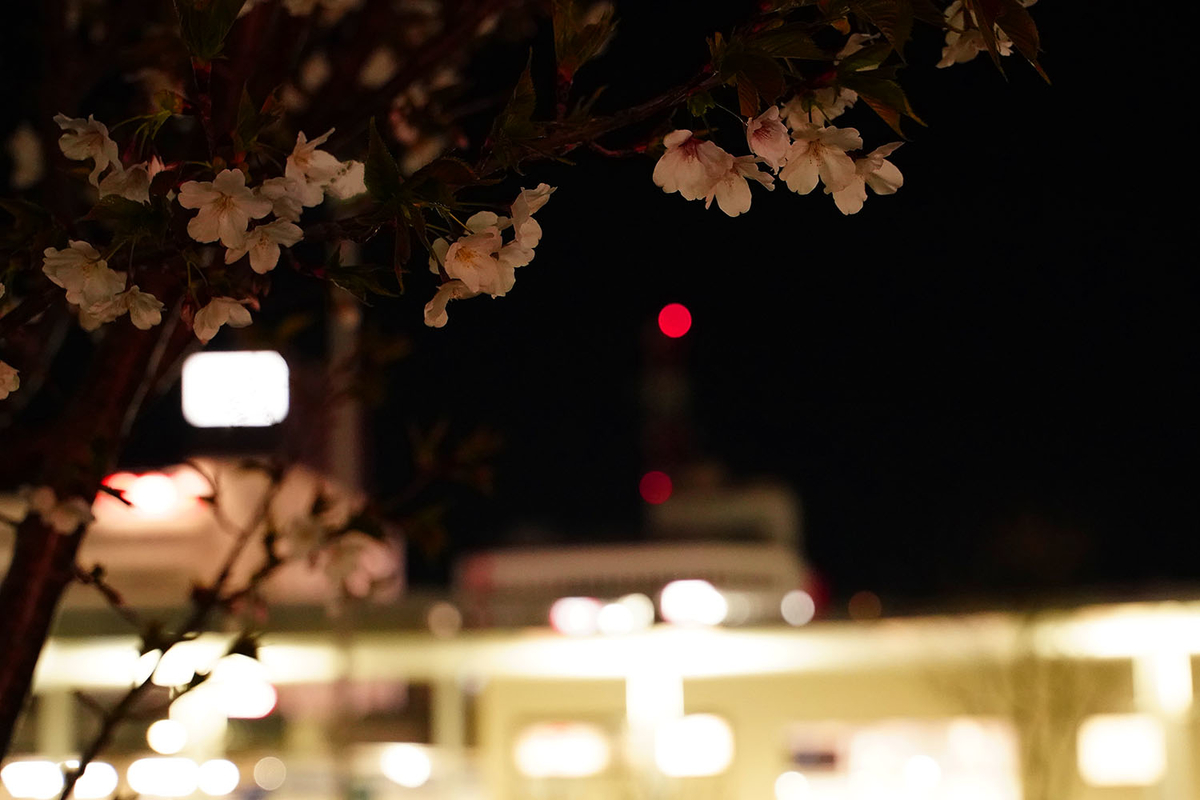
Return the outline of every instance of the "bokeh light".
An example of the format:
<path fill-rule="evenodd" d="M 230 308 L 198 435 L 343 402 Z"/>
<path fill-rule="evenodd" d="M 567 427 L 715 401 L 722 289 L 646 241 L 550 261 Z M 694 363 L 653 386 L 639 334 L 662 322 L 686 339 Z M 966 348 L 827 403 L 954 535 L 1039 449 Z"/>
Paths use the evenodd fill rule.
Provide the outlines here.
<path fill-rule="evenodd" d="M 418 788 L 428 781 L 432 773 L 432 763 L 425 748 L 412 743 L 399 743 L 387 746 L 383 751 L 380 758 L 380 768 L 384 775 L 397 784 L 406 788 Z"/>
<path fill-rule="evenodd" d="M 878 595 L 873 592 L 864 590 L 856 593 L 849 599 L 848 612 L 851 619 L 861 621 L 878 619 L 882 614 L 882 604 Z"/>
<path fill-rule="evenodd" d="M 802 590 L 794 590 L 787 593 L 782 599 L 780 608 L 782 616 L 787 623 L 794 626 L 802 626 L 812 621 L 815 615 L 816 607 L 814 599 L 806 592 Z"/>
<path fill-rule="evenodd" d="M 776 800 L 808 800 L 810 784 L 806 777 L 797 771 L 788 771 L 779 775 L 774 784 L 774 791 Z"/>
<path fill-rule="evenodd" d="M 571 636 L 587 636 L 597 632 L 599 615 L 603 606 L 598 599 L 586 597 L 566 597 L 558 600 L 552 605 L 549 614 L 549 620 L 552 627 L 560 633 Z"/>
<path fill-rule="evenodd" d="M 141 794 L 163 797 L 185 797 L 195 792 L 198 786 L 199 766 L 190 758 L 174 757 L 157 758 L 152 757 L 139 759 L 130 764 L 125 776 L 131 789 Z"/>
<path fill-rule="evenodd" d="M 655 733 L 655 762 L 661 772 L 670 777 L 701 777 L 717 775 L 725 771 L 732 762 L 734 754 L 734 740 L 732 728 L 723 718 L 709 714 L 694 714 L 663 723 Z"/>
<path fill-rule="evenodd" d="M 33 800 L 48 800 L 59 795 L 63 786 L 63 777 L 60 768 L 51 761 L 14 761 L 0 769 L 0 782 L 13 798 L 29 798 Z"/>
<path fill-rule="evenodd" d="M 173 478 L 161 473 L 148 473 L 135 478 L 124 490 L 124 496 L 136 512 L 149 517 L 166 517 L 179 509 L 181 497 Z"/>
<path fill-rule="evenodd" d="M 240 771 L 234 763 L 225 759 L 213 759 L 206 762 L 200 766 L 198 783 L 201 792 L 214 797 L 222 797 L 231 794 L 238 786 L 240 782 Z"/>
<path fill-rule="evenodd" d="M 672 624 L 717 626 L 725 620 L 728 613 L 728 604 L 726 598 L 709 582 L 702 580 L 682 580 L 672 582 L 663 589 L 660 598 L 660 610 L 664 619 Z"/>
<path fill-rule="evenodd" d="M 259 787 L 267 791 L 273 791 L 281 787 L 286 779 L 287 771 L 284 762 L 272 755 L 261 759 L 256 763 L 253 772 L 254 780 Z"/>
<path fill-rule="evenodd" d="M 639 484 L 639 491 L 642 498 L 647 502 L 653 504 L 660 504 L 665 502 L 670 498 L 673 488 L 672 480 L 666 473 L 659 471 L 650 471 L 643 475 Z"/>
<path fill-rule="evenodd" d="M 671 338 L 679 338 L 685 335 L 690 329 L 692 322 L 691 312 L 683 305 L 679 303 L 670 303 L 661 309 L 658 316 L 658 324 L 661 332 Z"/>
<path fill-rule="evenodd" d="M 439 639 L 446 639 L 454 637 L 461 630 L 463 622 L 462 614 L 456 606 L 446 601 L 439 601 L 430 607 L 426 616 L 426 623 L 432 634 Z"/>
<path fill-rule="evenodd" d="M 94 761 L 88 764 L 83 773 L 77 780 L 72 795 L 77 800 L 102 800 L 110 797 L 117 788 L 119 781 L 119 776 L 115 768 L 109 763 Z M 64 766 L 70 769 L 78 769 L 79 763 L 77 759 L 64 762 Z"/>
<path fill-rule="evenodd" d="M 514 745 L 514 759 L 519 771 L 527 777 L 542 778 L 581 778 L 596 774 L 607 768 L 611 759 L 611 749 L 605 733 L 594 725 L 574 722 L 549 722 L 536 724 L 523 731 Z"/>
<path fill-rule="evenodd" d="M 147 742 L 153 751 L 165 755 L 173 755 L 181 751 L 187 743 L 188 738 L 186 729 L 180 722 L 168 719 L 163 719 L 155 722 L 149 726 L 146 735 Z"/>

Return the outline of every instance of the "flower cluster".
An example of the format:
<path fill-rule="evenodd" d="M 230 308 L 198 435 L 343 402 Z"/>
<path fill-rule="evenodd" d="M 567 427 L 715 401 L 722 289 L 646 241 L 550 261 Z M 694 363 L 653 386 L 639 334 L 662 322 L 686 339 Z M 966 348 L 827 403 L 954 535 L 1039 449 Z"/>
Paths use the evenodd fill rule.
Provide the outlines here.
<path fill-rule="evenodd" d="M 93 162 L 93 168 L 89 176 L 89 182 L 98 187 L 101 198 L 111 195 L 117 195 L 134 202 L 149 203 L 150 180 L 164 167 L 157 158 L 127 167 L 120 160 L 117 144 L 110 138 L 107 127 L 90 116 L 85 120 L 81 118 L 69 118 L 59 113 L 53 119 L 65 133 L 59 138 L 59 146 L 64 155 L 72 160 Z M 107 174 L 103 179 L 99 178 L 106 170 Z"/>
<path fill-rule="evenodd" d="M 652 180 L 666 192 L 678 192 L 687 200 L 705 199 L 707 209 L 715 197 L 722 212 L 735 217 L 751 207 L 750 180 L 754 180 L 773 190 L 775 175 L 797 194 L 809 194 L 820 182 L 843 214 L 858 213 L 866 199 L 865 187 L 869 186 L 878 194 L 892 194 L 904 183 L 900 171 L 886 159 L 901 143 L 888 144 L 858 158 L 851 155 L 863 147 L 858 130 L 825 125 L 857 100 L 853 92 L 837 92 L 831 88 L 803 98 L 794 98 L 781 108 L 773 105 L 762 114 L 746 121 L 746 139 L 752 155 L 735 157 L 711 141 L 697 139 L 689 130 L 677 130 L 664 137 L 666 151 L 655 166 Z M 763 163 L 771 172 L 757 168 Z"/>
<path fill-rule="evenodd" d="M 534 257 L 534 250 L 542 236 L 542 228 L 533 215 L 545 205 L 555 189 L 543 183 L 534 189 L 523 189 L 510 208 L 510 218 L 487 211 L 478 212 L 466 220 L 464 234 L 452 243 L 441 237 L 432 243 L 429 264 L 431 271 L 445 278 L 434 298 L 425 306 L 425 325 L 442 328 L 448 320 L 446 306 L 451 299 L 461 299 L 482 294 L 498 297 L 504 296 L 515 284 L 515 269 L 530 264 Z M 508 242 L 504 241 L 502 232 L 511 229 L 513 236 Z"/>
<path fill-rule="evenodd" d="M 936 64 L 940 69 L 973 60 L 978 54 L 986 49 L 983 35 L 977 27 L 968 27 L 966 14 L 962 0 L 955 0 L 945 9 L 947 31 L 941 60 Z M 997 52 L 1002 56 L 1011 55 L 1013 43 L 1001 28 L 994 26 L 994 35 Z M 1037 0 L 1018 0 L 1023 7 L 1032 6 Z"/>
<path fill-rule="evenodd" d="M 161 323 L 163 304 L 151 294 L 142 291 L 135 285 L 126 289 L 126 274 L 109 268 L 107 262 L 89 242 L 72 239 L 64 250 L 51 247 L 44 249 L 43 273 L 55 284 L 65 289 L 67 301 L 78 306 L 80 324 L 87 330 L 93 330 L 128 313 L 134 326 L 144 331 Z"/>
<path fill-rule="evenodd" d="M 364 165 L 357 161 L 342 162 L 319 148 L 332 134 L 332 130 L 311 141 L 300 131 L 292 152 L 287 158 L 284 176 L 267 179 L 254 188 L 247 185 L 245 171 L 225 168 L 210 181 L 188 181 L 182 184 L 177 199 L 182 207 L 198 211 L 187 225 L 188 234 L 199 243 L 219 242 L 226 248 L 224 263 L 232 264 L 247 256 L 252 271 L 264 275 L 277 267 L 283 247 L 291 247 L 303 239 L 303 231 L 297 224 L 304 209 L 322 204 L 327 193 L 341 200 L 365 192 Z M 231 297 L 215 297 L 195 314 L 193 325 L 197 337 L 205 343 L 224 325 L 243 328 L 252 322 L 243 302 Z M 262 219 L 272 214 L 276 219 L 250 227 L 250 221 Z"/>

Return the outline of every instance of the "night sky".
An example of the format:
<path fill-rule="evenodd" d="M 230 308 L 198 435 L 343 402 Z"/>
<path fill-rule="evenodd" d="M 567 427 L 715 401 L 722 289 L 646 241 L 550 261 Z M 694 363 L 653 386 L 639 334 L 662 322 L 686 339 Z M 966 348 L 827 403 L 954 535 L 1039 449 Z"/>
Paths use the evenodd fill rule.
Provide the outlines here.
<path fill-rule="evenodd" d="M 1006 81 L 985 58 L 939 71 L 940 34 L 926 28 L 912 45 L 904 82 L 928 129 L 905 122 L 910 141 L 892 157 L 907 181 L 895 197 L 871 196 L 860 214 L 844 218 L 819 190 L 808 196 L 755 190 L 751 212 L 735 219 L 661 191 L 651 181 L 652 157 L 614 160 L 580 152 L 575 165 L 532 165 L 521 184 L 560 187 L 540 216 L 545 238 L 508 297 L 453 303 L 447 328 L 429 331 L 418 324 L 433 283 L 416 263 L 407 296 L 368 309 L 369 326 L 413 332 L 414 354 L 379 377 L 391 400 L 371 414 L 369 458 L 377 487 L 385 494 L 404 474 L 406 426 L 446 417 L 459 434 L 484 424 L 504 437 L 492 496 L 451 492 L 447 544 L 429 558 L 413 553 L 413 580 L 437 580 L 456 554 L 508 542 L 632 540 L 646 535 L 636 483 L 644 469 L 640 388 L 647 330 L 662 304 L 681 301 L 694 312 L 694 328 L 680 344 L 689 371 L 696 455 L 724 465 L 732 482 L 772 476 L 796 488 L 805 508 L 805 555 L 837 598 L 866 587 L 880 593 L 888 610 L 1011 604 L 1034 598 L 1160 594 L 1198 585 L 1200 565 L 1192 556 L 1197 516 L 1196 260 L 1180 219 L 1192 160 L 1168 85 L 1184 74 L 1182 50 L 1167 48 L 1162 30 L 1044 0 L 1032 9 L 1042 31 L 1049 87 L 1018 56 L 1005 59 Z M 722 15 L 700 14 L 691 2 L 617 3 L 622 25 L 612 49 L 590 69 L 607 87 L 600 111 L 643 100 L 695 73 L 708 56 L 703 38 L 738 16 L 734 3 Z M 163 456 L 162 442 L 180 442 L 176 394 L 153 407 L 129 454 L 133 463 Z M 511 84 L 529 51 L 517 44 L 489 49 L 476 64 L 472 80 L 501 89 Z M 868 150 L 896 138 L 864 107 L 837 121 L 860 128 Z M 733 118 L 716 112 L 726 149 L 746 152 Z M 548 75 L 549 36 L 535 39 L 534 66 Z M 508 183 L 493 196 L 512 198 L 516 184 Z"/>
<path fill-rule="evenodd" d="M 615 161 L 584 155 L 577 166 L 533 168 L 527 186 L 542 179 L 561 187 L 541 216 L 546 237 L 508 298 L 452 305 L 449 327 L 419 336 L 419 360 L 432 385 L 395 385 L 398 393 L 434 394 L 464 419 L 486 419 L 506 434 L 496 497 L 454 534 L 464 546 L 486 545 L 532 528 L 560 542 L 637 537 L 642 530 L 636 484 L 642 470 L 639 387 L 645 329 L 665 302 L 684 302 L 696 317 L 686 345 L 700 455 L 723 463 L 734 480 L 774 475 L 796 488 L 805 506 L 806 554 L 837 597 L 869 587 L 898 607 L 1020 602 L 1024 600 L 1168 592 L 1200 576 L 1191 542 L 1196 514 L 1195 256 L 1185 251 L 1164 170 L 1176 148 L 1171 106 L 1146 76 L 1151 67 L 1169 75 L 1172 55 L 1153 52 L 1149 32 L 1129 31 L 1114 14 L 1074 15 L 1057 3 L 1037 5 L 1051 87 L 1016 57 L 1006 59 L 1007 82 L 984 57 L 946 70 L 934 69 L 940 37 L 927 30 L 910 53 L 909 95 L 929 127 L 909 126 L 910 140 L 893 158 L 907 179 L 897 196 L 871 198 L 858 216 L 842 217 L 827 196 L 756 192 L 750 213 L 735 219 L 661 192 L 650 180 L 652 159 Z M 641 29 L 623 6 L 626 23 L 606 64 L 633 100 L 681 76 L 703 59 L 704 21 L 662 11 L 666 26 Z M 861 107 L 840 122 L 860 127 L 868 149 L 895 138 Z M 664 30 L 690 44 L 667 50 L 656 45 Z M 1123 48 L 1119 64 L 1105 53 Z"/>

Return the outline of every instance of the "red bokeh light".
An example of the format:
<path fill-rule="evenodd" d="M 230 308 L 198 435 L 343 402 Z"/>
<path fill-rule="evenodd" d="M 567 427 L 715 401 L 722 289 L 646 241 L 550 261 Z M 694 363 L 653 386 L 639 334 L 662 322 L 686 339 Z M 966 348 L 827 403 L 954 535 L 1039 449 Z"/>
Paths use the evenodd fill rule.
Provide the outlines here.
<path fill-rule="evenodd" d="M 649 471 L 641 479 L 639 485 L 639 492 L 645 501 L 652 504 L 660 504 L 666 501 L 671 495 L 673 487 L 671 479 L 666 473 L 659 471 Z"/>
<path fill-rule="evenodd" d="M 677 303 L 672 303 L 663 307 L 658 316 L 658 325 L 663 334 L 672 338 L 680 338 L 690 330 L 692 319 L 690 312 L 684 305 Z"/>

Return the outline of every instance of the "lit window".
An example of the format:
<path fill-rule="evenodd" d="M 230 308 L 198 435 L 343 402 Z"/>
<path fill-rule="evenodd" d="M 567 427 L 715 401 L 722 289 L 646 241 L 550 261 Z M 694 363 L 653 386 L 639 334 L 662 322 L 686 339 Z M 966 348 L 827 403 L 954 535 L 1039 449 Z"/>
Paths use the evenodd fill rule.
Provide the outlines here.
<path fill-rule="evenodd" d="M 194 427 L 263 427 L 277 424 L 286 418 L 289 407 L 289 373 L 287 364 L 280 354 L 272 351 L 236 351 L 232 352 L 202 352 L 190 356 L 184 364 L 182 378 L 182 402 L 184 418 Z"/>

